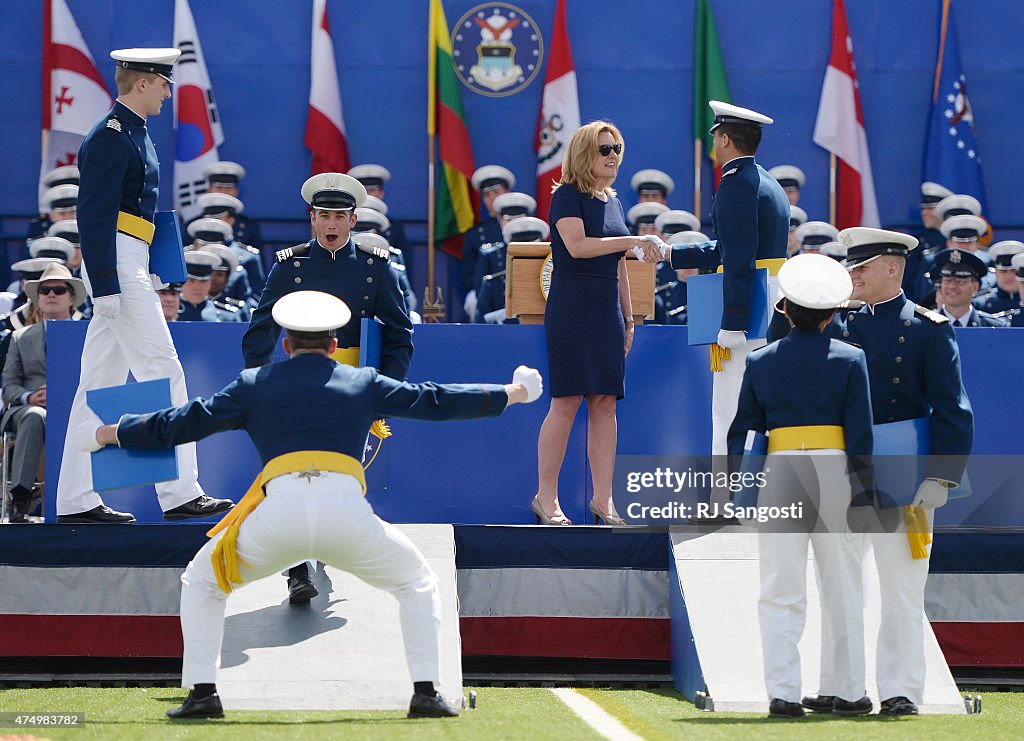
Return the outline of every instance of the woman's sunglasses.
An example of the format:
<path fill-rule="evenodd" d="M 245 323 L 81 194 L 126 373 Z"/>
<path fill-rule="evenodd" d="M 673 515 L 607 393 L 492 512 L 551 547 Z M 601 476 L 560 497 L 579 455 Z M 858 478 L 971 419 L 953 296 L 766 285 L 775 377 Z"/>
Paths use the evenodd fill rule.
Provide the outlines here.
<path fill-rule="evenodd" d="M 38 288 L 38 293 L 42 295 L 53 294 L 60 296 L 68 293 L 70 289 L 65 286 L 43 286 Z"/>
<path fill-rule="evenodd" d="M 602 144 L 598 146 L 598 150 L 601 156 L 606 157 L 613 152 L 617 155 L 621 154 L 622 150 L 622 143 L 616 143 L 614 144 Z"/>

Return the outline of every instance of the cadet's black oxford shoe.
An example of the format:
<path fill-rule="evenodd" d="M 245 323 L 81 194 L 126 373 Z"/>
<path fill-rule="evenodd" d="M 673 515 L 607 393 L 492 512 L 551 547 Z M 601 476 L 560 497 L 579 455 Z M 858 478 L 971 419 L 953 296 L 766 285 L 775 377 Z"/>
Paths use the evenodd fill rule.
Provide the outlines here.
<path fill-rule="evenodd" d="M 881 715 L 901 716 L 908 715 L 918 715 L 918 709 L 916 705 L 905 696 L 897 696 L 882 701 L 879 713 Z"/>
<path fill-rule="evenodd" d="M 308 604 L 314 597 L 318 596 L 318 591 L 312 581 L 309 574 L 308 565 L 304 563 L 290 569 L 289 568 L 287 581 L 289 593 L 289 602 L 292 604 Z"/>
<path fill-rule="evenodd" d="M 835 704 L 836 696 L 826 695 L 819 695 L 815 696 L 804 696 L 801 703 L 803 707 L 813 712 L 826 713 L 832 712 Z"/>
<path fill-rule="evenodd" d="M 204 495 L 170 510 L 164 512 L 164 519 L 170 521 L 194 518 L 204 518 L 223 513 L 233 508 L 234 504 L 230 499 L 215 499 Z"/>
<path fill-rule="evenodd" d="M 115 524 L 135 522 L 135 517 L 130 513 L 118 512 L 102 504 L 90 510 L 74 514 L 64 515 L 59 515 L 57 519 L 58 524 Z"/>
<path fill-rule="evenodd" d="M 192 690 L 180 707 L 166 711 L 166 715 L 172 719 L 209 718 L 224 718 L 223 707 L 219 695 L 215 693 L 200 700 L 194 699 Z"/>
<path fill-rule="evenodd" d="M 460 715 L 460 709 L 454 705 L 446 701 L 440 694 L 435 692 L 434 696 L 423 693 L 414 693 L 411 700 L 407 718 L 444 717 L 455 717 Z"/>
<path fill-rule="evenodd" d="M 769 711 L 769 718 L 802 718 L 806 715 L 803 707 L 799 703 L 791 702 L 776 698 L 771 700 Z"/>
<path fill-rule="evenodd" d="M 865 696 L 856 701 L 849 701 L 837 696 L 834 702 L 833 711 L 837 716 L 849 717 L 869 714 L 873 710 L 873 705 L 869 697 Z"/>

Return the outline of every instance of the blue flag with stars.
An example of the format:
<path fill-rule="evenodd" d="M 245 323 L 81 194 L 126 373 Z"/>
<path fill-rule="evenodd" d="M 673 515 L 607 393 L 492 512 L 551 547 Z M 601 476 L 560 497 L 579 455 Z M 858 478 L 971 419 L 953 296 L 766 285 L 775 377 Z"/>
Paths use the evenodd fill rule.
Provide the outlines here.
<path fill-rule="evenodd" d="M 951 0 L 944 0 L 938 59 L 924 158 L 923 180 L 938 183 L 958 194 L 966 194 L 977 198 L 982 206 L 982 214 L 988 216 L 981 167 L 981 156 L 977 148 L 974 117 L 968 94 L 968 90 L 960 58 Z"/>

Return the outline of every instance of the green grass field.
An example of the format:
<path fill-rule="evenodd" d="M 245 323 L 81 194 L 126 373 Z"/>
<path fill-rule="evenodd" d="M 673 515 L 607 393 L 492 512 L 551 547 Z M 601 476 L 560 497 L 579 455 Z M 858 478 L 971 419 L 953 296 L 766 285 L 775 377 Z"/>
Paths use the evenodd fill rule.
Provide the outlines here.
<path fill-rule="evenodd" d="M 601 737 L 548 690 L 538 688 L 478 688 L 478 709 L 465 711 L 460 719 L 407 720 L 402 712 L 284 712 L 234 711 L 223 720 L 175 722 L 164 719 L 164 711 L 181 703 L 183 691 L 172 688 L 46 688 L 0 690 L 0 712 L 85 712 L 86 724 L 80 729 L 30 729 L 0 728 L 0 739 L 21 735 L 55 739 L 270 739 L 292 738 L 313 739 L 556 739 L 560 741 Z M 815 715 L 803 721 L 769 721 L 762 715 L 733 713 L 702 713 L 671 690 L 634 690 L 582 689 L 578 690 L 644 739 L 827 739 L 831 741 L 882 739 L 925 739 L 929 741 L 1018 740 L 1024 737 L 1024 693 L 985 693 L 983 714 L 970 716 L 928 716 L 894 719 L 871 716 L 854 720 Z"/>

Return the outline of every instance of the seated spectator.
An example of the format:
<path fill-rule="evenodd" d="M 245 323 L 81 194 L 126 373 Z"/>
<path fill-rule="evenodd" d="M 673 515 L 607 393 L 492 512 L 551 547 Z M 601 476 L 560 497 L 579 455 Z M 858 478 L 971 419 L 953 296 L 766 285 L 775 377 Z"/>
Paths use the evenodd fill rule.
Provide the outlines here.
<path fill-rule="evenodd" d="M 167 322 L 177 321 L 181 306 L 180 295 L 181 297 L 182 284 L 178 283 L 172 283 L 156 290 L 160 300 L 162 310 L 164 317 Z"/>
<path fill-rule="evenodd" d="M 185 257 L 188 280 L 182 285 L 181 302 L 178 321 L 234 322 L 241 321 L 238 310 L 233 307 L 215 305 L 209 297 L 211 277 L 215 266 L 221 266 L 221 258 L 212 253 L 198 250 L 186 250 Z"/>
<path fill-rule="evenodd" d="M 973 252 L 954 248 L 942 251 L 935 256 L 932 277 L 939 279 L 939 289 L 937 293 L 937 301 L 941 302 L 939 307 L 942 313 L 950 319 L 954 327 L 1005 327 L 1008 323 L 1003 319 L 995 317 L 974 307 L 971 302 L 980 289 L 981 282 L 988 270 L 984 262 Z"/>
<path fill-rule="evenodd" d="M 11 321 L 7 321 L 10 314 L 22 307 L 28 307 L 28 301 L 25 292 L 25 283 L 29 280 L 34 280 L 39 278 L 45 268 L 52 263 L 60 263 L 57 258 L 28 258 L 11 264 L 12 271 L 17 271 L 21 277 L 12 282 L 6 291 L 0 293 L 0 318 L 8 329 L 16 329 L 23 325 L 13 326 Z"/>
<path fill-rule="evenodd" d="M 38 309 L 39 321 L 13 333 L 3 372 L 3 400 L 7 406 L 0 428 L 17 431 L 10 476 L 12 504 L 10 523 L 25 523 L 44 448 L 46 409 L 46 320 L 68 320 L 75 314 L 75 307 L 85 300 L 86 292 L 83 282 L 73 276 L 64 265 L 54 264 L 47 267 L 39 279 L 27 282 L 26 289 L 30 302 Z"/>
<path fill-rule="evenodd" d="M 789 234 L 787 250 L 787 256 L 792 256 L 798 253 L 800 249 L 800 242 L 797 236 L 797 231 L 799 227 L 808 221 L 808 216 L 806 212 L 798 206 L 790 206 L 790 213 Z"/>
<path fill-rule="evenodd" d="M 988 313 L 995 314 L 1019 307 L 1020 303 L 1019 287 L 1012 261 L 1015 256 L 1024 252 L 1024 243 L 1014 240 L 1006 240 L 993 245 L 988 250 L 995 272 L 995 285 L 975 296 L 974 303 L 977 308 Z"/>

